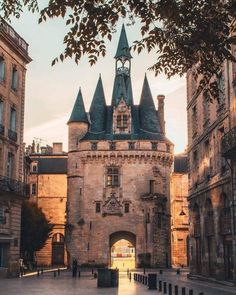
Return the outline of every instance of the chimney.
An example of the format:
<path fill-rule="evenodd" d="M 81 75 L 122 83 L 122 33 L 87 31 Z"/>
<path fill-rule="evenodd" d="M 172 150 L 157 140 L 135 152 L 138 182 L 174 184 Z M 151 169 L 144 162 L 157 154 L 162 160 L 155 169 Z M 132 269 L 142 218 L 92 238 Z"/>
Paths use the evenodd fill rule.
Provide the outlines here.
<path fill-rule="evenodd" d="M 63 152 L 63 144 L 60 142 L 56 143 L 53 143 L 53 154 L 62 154 Z"/>
<path fill-rule="evenodd" d="M 163 95 L 159 95 L 157 96 L 158 104 L 158 111 L 160 123 L 160 128 L 162 133 L 165 134 L 165 127 L 164 112 L 164 104 L 165 96 Z"/>

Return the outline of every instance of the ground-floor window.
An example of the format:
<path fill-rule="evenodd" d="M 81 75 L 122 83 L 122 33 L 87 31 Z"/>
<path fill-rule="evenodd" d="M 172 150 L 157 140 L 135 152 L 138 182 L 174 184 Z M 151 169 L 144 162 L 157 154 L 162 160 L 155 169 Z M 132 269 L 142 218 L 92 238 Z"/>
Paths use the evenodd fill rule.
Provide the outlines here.
<path fill-rule="evenodd" d="M 8 256 L 9 244 L 5 243 L 0 243 L 0 267 L 6 267 L 7 265 Z"/>

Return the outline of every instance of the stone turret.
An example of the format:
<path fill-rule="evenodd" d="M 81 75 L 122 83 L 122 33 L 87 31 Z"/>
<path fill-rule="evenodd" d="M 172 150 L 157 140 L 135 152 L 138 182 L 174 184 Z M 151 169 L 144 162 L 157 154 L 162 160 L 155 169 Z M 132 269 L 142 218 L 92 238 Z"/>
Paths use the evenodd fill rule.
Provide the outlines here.
<path fill-rule="evenodd" d="M 77 149 L 80 138 L 81 140 L 87 132 L 88 131 L 89 123 L 87 115 L 85 111 L 85 110 L 81 89 L 79 89 L 79 92 L 72 111 L 70 118 L 68 122 L 69 130 L 69 151 Z"/>
<path fill-rule="evenodd" d="M 163 95 L 159 95 L 157 96 L 158 104 L 158 111 L 160 127 L 162 133 L 165 134 L 165 128 L 164 111 L 164 104 L 165 96 Z"/>

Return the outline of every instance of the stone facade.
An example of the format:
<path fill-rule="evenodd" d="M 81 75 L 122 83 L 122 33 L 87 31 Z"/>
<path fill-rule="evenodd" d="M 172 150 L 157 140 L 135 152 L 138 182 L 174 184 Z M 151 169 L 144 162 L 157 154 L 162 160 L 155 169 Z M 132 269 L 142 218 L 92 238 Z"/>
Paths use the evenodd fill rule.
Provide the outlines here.
<path fill-rule="evenodd" d="M 28 54 L 28 45 L 16 32 L 12 27 L 7 24 L 4 20 L 0 19 L 0 275 L 17 276 L 19 271 L 20 245 L 21 206 L 21 205 L 27 193 L 24 181 L 24 172 L 23 139 L 24 117 L 25 89 L 25 84 L 26 66 L 31 60 Z"/>
<path fill-rule="evenodd" d="M 111 106 L 106 105 L 101 76 L 99 79 L 91 105 L 89 113 L 85 112 L 81 90 L 79 93 L 69 121 L 68 183 L 68 198 L 66 231 L 67 249 L 70 255 L 70 262 L 74 257 L 82 265 L 91 264 L 110 265 L 111 255 L 111 247 L 118 241 L 122 239 L 128 240 L 135 249 L 136 266 L 146 265 L 157 266 L 170 266 L 170 215 L 169 186 L 171 167 L 173 159 L 173 144 L 165 137 L 164 122 L 164 96 L 158 96 L 159 107 L 157 112 L 155 108 L 146 76 L 145 78 L 139 106 L 133 104 L 130 70 L 131 57 L 124 27 L 123 26 L 115 58 L 116 62 L 116 71 Z"/>
<path fill-rule="evenodd" d="M 40 251 L 36 252 L 35 258 L 38 266 L 67 265 L 67 255 L 65 245 L 65 218 L 67 195 L 67 154 L 62 151 L 62 143 L 54 143 L 52 148 L 48 146 L 40 149 L 34 144 L 31 146 L 27 147 L 27 151 L 31 160 L 31 167 L 29 180 L 30 188 L 30 201 L 37 203 L 38 207 L 40 207 L 47 218 L 53 226 L 51 236 L 47 241 L 45 246 Z"/>
<path fill-rule="evenodd" d="M 188 266 L 189 262 L 189 227 L 188 200 L 187 201 L 188 194 L 188 175 L 187 171 L 188 167 L 187 162 L 187 154 L 182 154 L 174 156 L 174 170 L 171 174 L 170 185 L 171 214 L 171 234 L 172 266 Z"/>
<path fill-rule="evenodd" d="M 235 110 L 235 88 L 232 83 L 235 66 L 228 62 L 225 62 L 222 67 L 222 71 L 216 76 L 221 91 L 218 98 L 213 98 L 213 102 L 207 101 L 203 94 L 196 93 L 196 82 L 193 76 L 195 69 L 190 70 L 187 76 L 188 116 L 188 146 L 189 168 L 190 173 L 189 182 L 189 197 L 191 233 L 190 244 L 190 274 L 215 278 L 221 280 L 235 280 L 236 271 L 235 264 L 235 216 L 234 201 L 231 188 L 232 182 L 230 167 L 222 155 L 221 143 L 225 133 L 232 127 L 232 114 Z"/>

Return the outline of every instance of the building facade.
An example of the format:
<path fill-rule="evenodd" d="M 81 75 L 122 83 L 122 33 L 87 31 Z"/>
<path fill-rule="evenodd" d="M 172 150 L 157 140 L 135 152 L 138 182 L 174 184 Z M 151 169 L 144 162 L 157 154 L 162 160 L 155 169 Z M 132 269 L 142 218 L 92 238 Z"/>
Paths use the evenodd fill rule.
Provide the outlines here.
<path fill-rule="evenodd" d="M 170 191 L 171 213 L 171 243 L 172 265 L 184 267 L 189 265 L 189 230 L 188 197 L 188 169 L 187 154 L 180 154 L 174 156 L 174 169 L 171 174 L 170 185 Z"/>
<path fill-rule="evenodd" d="M 24 117 L 25 91 L 25 86 L 26 66 L 31 60 L 28 54 L 28 45 L 16 32 L 12 27 L 7 24 L 4 20 L 0 19 L 0 276 L 17 276 L 19 268 L 20 246 L 21 205 L 27 194 L 26 187 L 24 183 L 24 170 L 23 139 Z"/>
<path fill-rule="evenodd" d="M 53 147 L 40 147 L 33 142 L 32 146 L 27 147 L 27 153 L 30 158 L 31 162 L 29 181 L 30 189 L 30 197 L 29 201 L 37 203 L 38 207 L 41 208 L 47 219 L 53 226 L 52 232 L 44 247 L 35 253 L 35 259 L 38 266 L 65 265 L 67 264 L 67 255 L 65 245 L 65 231 L 67 190 L 67 154 L 62 151 L 62 143 L 53 143 Z"/>
<path fill-rule="evenodd" d="M 217 73 L 216 78 L 220 89 L 218 98 L 208 101 L 203 93 L 198 94 L 196 88 L 197 82 L 194 78 L 194 68 L 187 74 L 187 92 L 188 102 L 187 106 L 188 116 L 188 145 L 189 169 L 190 173 L 189 178 L 189 198 L 191 231 L 190 246 L 190 275 L 195 275 L 213 278 L 220 280 L 224 280 L 235 281 L 236 270 L 235 265 L 235 211 L 234 207 L 235 202 L 232 191 L 232 176 L 231 169 L 232 165 L 227 160 L 226 152 L 222 153 L 222 140 L 229 129 L 233 128 L 233 114 L 235 111 L 235 87 L 232 82 L 235 71 L 235 65 L 229 62 L 224 62 L 221 72 Z"/>
<path fill-rule="evenodd" d="M 81 89 L 79 92 L 68 124 L 69 128 L 68 177 L 68 198 L 66 231 L 67 249 L 71 259 L 76 258 L 80 264 L 95 264 L 111 266 L 111 249 L 116 242 L 122 239 L 128 241 L 135 252 L 135 266 L 147 265 L 156 266 L 170 266 L 170 213 L 169 186 L 171 167 L 173 159 L 173 145 L 165 136 L 164 109 L 164 95 L 158 95 L 158 111 L 156 110 L 148 82 L 147 77 L 145 76 L 139 105 L 135 105 L 133 101 L 131 78 L 131 56 L 124 26 L 123 25 L 115 58 L 115 77 L 111 105 L 106 104 L 101 76 L 98 81 L 89 112 L 85 112 Z"/>

